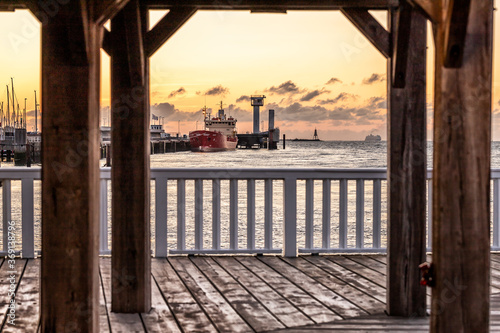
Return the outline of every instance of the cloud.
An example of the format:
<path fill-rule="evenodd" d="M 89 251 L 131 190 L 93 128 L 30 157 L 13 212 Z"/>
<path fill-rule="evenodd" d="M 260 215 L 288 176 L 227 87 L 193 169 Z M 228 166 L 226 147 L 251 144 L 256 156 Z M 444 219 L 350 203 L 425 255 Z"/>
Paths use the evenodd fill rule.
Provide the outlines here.
<path fill-rule="evenodd" d="M 272 87 L 265 90 L 266 92 L 270 92 L 272 94 L 284 95 L 287 94 L 297 94 L 303 92 L 303 90 L 299 89 L 296 84 L 290 80 L 281 84 L 277 87 L 273 86 Z"/>
<path fill-rule="evenodd" d="M 328 93 L 331 91 L 325 90 L 315 90 L 308 93 L 301 98 L 300 101 L 309 101 L 320 95 L 324 93 Z"/>
<path fill-rule="evenodd" d="M 186 93 L 186 92 L 185 88 L 182 87 L 177 90 L 173 91 L 169 94 L 168 98 L 172 98 L 177 96 L 178 95 L 182 95 Z"/>
<path fill-rule="evenodd" d="M 157 116 L 165 117 L 165 121 L 192 121 L 201 120 L 203 116 L 202 115 L 202 111 L 201 109 L 195 112 L 189 112 L 183 111 L 176 109 L 174 105 L 167 102 L 162 103 L 151 105 L 151 112 Z"/>
<path fill-rule="evenodd" d="M 385 81 L 385 79 L 384 74 L 380 74 L 374 73 L 368 78 L 366 78 L 362 80 L 362 84 L 366 85 L 370 85 L 375 83 Z"/>
<path fill-rule="evenodd" d="M 281 107 L 274 103 L 267 104 L 267 109 L 275 109 L 276 118 L 282 121 L 305 121 L 315 123 L 327 120 L 355 120 L 352 114 L 352 109 L 338 108 L 331 110 L 321 106 L 304 106 L 300 103 L 296 102 L 286 107 Z"/>
<path fill-rule="evenodd" d="M 357 97 L 357 95 L 352 94 L 344 92 L 341 92 L 339 95 L 332 99 L 320 100 L 317 103 L 321 104 L 319 105 L 336 104 L 337 102 L 344 101 L 345 101 L 349 99 L 356 99 Z"/>
<path fill-rule="evenodd" d="M 328 82 L 325 83 L 328 85 L 338 83 L 343 83 L 340 79 L 332 77 Z"/>
<path fill-rule="evenodd" d="M 368 100 L 368 104 L 367 107 L 373 110 L 374 109 L 387 109 L 387 99 L 383 97 L 372 97 Z"/>
<path fill-rule="evenodd" d="M 250 96 L 246 95 L 243 95 L 239 97 L 236 101 L 236 103 L 243 102 L 249 102 L 250 100 Z"/>
<path fill-rule="evenodd" d="M 219 95 L 224 96 L 228 94 L 229 93 L 229 89 L 220 85 L 211 88 L 204 93 L 204 95 L 212 96 L 216 96 Z"/>

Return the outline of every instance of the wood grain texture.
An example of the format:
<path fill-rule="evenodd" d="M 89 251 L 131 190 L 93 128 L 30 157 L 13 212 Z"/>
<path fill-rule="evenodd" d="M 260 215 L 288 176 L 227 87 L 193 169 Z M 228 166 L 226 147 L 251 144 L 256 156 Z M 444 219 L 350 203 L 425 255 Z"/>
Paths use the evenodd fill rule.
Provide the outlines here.
<path fill-rule="evenodd" d="M 426 19 L 420 13 L 410 8 L 411 28 L 408 37 L 407 61 L 408 65 L 405 74 L 406 88 L 393 88 L 392 81 L 395 59 L 391 58 L 388 63 L 388 191 L 388 205 L 387 310 L 390 315 L 403 316 L 425 316 L 425 289 L 420 284 L 419 264 L 425 261 L 426 215 L 426 68 Z M 392 10 L 389 15 L 389 27 L 393 33 L 397 17 Z"/>
<path fill-rule="evenodd" d="M 254 257 L 239 257 L 236 259 L 248 269 L 265 281 L 272 288 L 288 300 L 316 323 L 324 323 L 340 318 L 337 314 L 315 299 L 310 297 L 308 293 L 291 282 L 288 279 Z"/>
<path fill-rule="evenodd" d="M 132 313 L 137 312 L 149 312 L 151 305 L 151 267 L 150 230 L 149 123 L 149 84 L 148 63 L 143 46 L 143 35 L 147 21 L 147 15 L 141 12 L 138 0 L 132 0 L 111 20 L 112 42 L 111 74 L 112 90 L 112 138 L 113 146 L 112 153 L 113 167 L 111 172 L 112 184 L 112 260 L 113 292 L 112 308 L 114 312 Z"/>
<path fill-rule="evenodd" d="M 324 274 L 327 272 L 329 273 L 327 265 L 315 265 L 314 258 L 301 259 L 303 258 L 292 259 L 286 258 L 284 260 L 303 272 L 308 276 L 329 289 L 337 293 L 347 300 L 356 305 L 361 309 L 370 314 L 378 313 L 382 305 L 382 301 L 369 297 L 361 291 L 352 286 L 342 279 L 332 274 Z"/>
<path fill-rule="evenodd" d="M 286 327 L 282 322 L 281 322 L 261 303 L 256 299 L 211 258 L 203 258 L 199 257 L 192 260 L 201 271 L 205 274 L 232 305 L 242 318 L 256 331 L 268 331 Z"/>
<path fill-rule="evenodd" d="M 193 296 L 203 308 L 218 330 L 224 332 L 246 332 L 251 331 L 251 328 L 229 304 L 219 292 L 197 267 L 190 260 L 171 258 L 170 262 L 174 268 L 191 292 Z"/>
<path fill-rule="evenodd" d="M 444 66 L 448 68 L 457 68 L 461 67 L 464 53 L 464 47 L 467 31 L 467 27 L 469 18 L 470 0 L 449 0 L 448 3 L 446 18 L 444 24 L 444 47 L 445 51 Z"/>
<path fill-rule="evenodd" d="M 98 284 L 99 167 L 98 163 L 100 70 L 100 28 L 89 20 L 89 14 L 79 1 L 70 1 L 63 6 L 42 26 L 42 59 L 41 63 L 42 77 L 42 108 L 44 112 L 42 126 L 42 227 L 42 240 L 43 256 L 41 264 L 41 332 L 61 332 L 77 328 L 86 332 L 97 332 L 99 311 Z"/>
<path fill-rule="evenodd" d="M 179 324 L 182 328 L 184 332 L 218 332 L 211 321 L 172 267 L 167 260 L 159 262 L 155 261 L 152 267 L 153 272 L 159 288 L 164 298 L 170 307 Z M 186 257 L 184 260 L 188 260 Z"/>
<path fill-rule="evenodd" d="M 357 8 L 346 8 L 348 7 L 340 9 L 344 15 L 373 45 L 376 48 L 380 51 L 385 58 L 389 58 L 391 55 L 391 51 L 390 36 L 388 31 L 369 13 L 367 9 Z"/>
<path fill-rule="evenodd" d="M 275 258 L 269 257 L 262 257 L 260 260 L 267 264 L 281 274 L 286 276 L 289 280 L 302 289 L 307 291 L 310 295 L 322 303 L 343 318 L 347 317 L 363 315 L 368 313 L 347 300 L 340 295 L 336 293 L 324 286 L 318 283 L 313 279 L 304 273 L 285 262 L 280 259 L 278 260 L 272 260 Z"/>
<path fill-rule="evenodd" d="M 390 26 L 392 39 L 391 43 L 392 47 L 392 60 L 391 58 L 392 68 L 390 72 L 392 81 L 392 86 L 395 88 L 405 88 L 408 67 L 409 49 L 410 40 L 412 25 L 412 7 L 405 1 L 401 1 L 398 10 L 392 13 L 392 21 L 389 26 Z"/>
<path fill-rule="evenodd" d="M 487 332 L 489 324 L 490 244 L 489 236 L 490 216 L 490 169 L 492 59 L 493 1 L 471 0 L 470 10 L 465 39 L 461 68 L 445 68 L 444 63 L 446 55 L 445 42 L 447 22 L 435 25 L 434 38 L 436 47 L 435 60 L 434 143 L 433 193 L 433 259 L 436 284 L 432 292 L 431 332 Z M 441 0 L 440 4 L 445 11 L 448 1 Z"/>
<path fill-rule="evenodd" d="M 138 313 L 118 313 L 112 312 L 112 290 L 111 260 L 107 258 L 100 260 L 100 273 L 102 281 L 101 282 L 103 287 L 105 302 L 109 319 L 110 326 L 112 332 L 119 332 L 123 333 L 130 332 L 145 332 L 140 317 Z"/>
<path fill-rule="evenodd" d="M 288 327 L 298 325 L 309 325 L 315 323 L 308 318 L 287 300 L 275 291 L 266 283 L 233 258 L 227 257 L 222 257 L 220 258 L 216 258 L 216 262 L 222 267 L 234 278 L 247 288 L 253 296 L 268 308 L 270 312 L 274 314 L 284 325 Z"/>

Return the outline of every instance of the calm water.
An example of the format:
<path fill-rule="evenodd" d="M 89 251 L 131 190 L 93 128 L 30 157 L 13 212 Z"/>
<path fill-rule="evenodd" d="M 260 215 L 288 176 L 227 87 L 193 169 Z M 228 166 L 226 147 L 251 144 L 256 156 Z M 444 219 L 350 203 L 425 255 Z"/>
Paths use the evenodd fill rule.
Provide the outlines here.
<path fill-rule="evenodd" d="M 213 153 L 199 153 L 185 152 L 151 155 L 151 167 L 194 168 L 210 167 L 215 168 L 341 168 L 385 168 L 387 164 L 387 142 L 369 143 L 354 141 L 293 142 L 289 141 L 285 150 L 281 149 L 270 151 L 264 149 L 258 150 L 241 150 Z M 177 195 L 175 179 L 168 182 L 168 242 L 170 248 L 176 248 Z M 273 217 L 275 221 L 274 236 L 276 249 L 281 247 L 282 237 L 283 190 L 281 182 L 275 181 L 273 187 L 274 196 L 273 203 Z M 186 185 L 186 247 L 191 248 L 194 244 L 194 181 L 187 180 Z M 229 182 L 224 180 L 221 183 L 221 239 L 223 247 L 227 247 L 229 240 Z M 263 247 L 264 193 L 264 182 L 256 180 L 256 247 Z M 239 246 L 243 249 L 246 245 L 246 181 L 239 181 L 238 193 Z M 297 214 L 299 247 L 304 247 L 305 204 L 305 181 L 297 181 Z M 322 196 L 322 181 L 315 181 L 314 207 L 315 247 L 321 247 Z M 204 181 L 204 188 L 204 248 L 211 248 L 211 181 Z M 354 181 L 348 181 L 348 244 L 352 247 L 355 242 L 355 204 L 356 198 L 355 191 L 356 185 Z M 372 182 L 365 182 L 365 247 L 371 247 L 372 221 Z M 338 208 L 339 186 L 338 181 L 332 181 L 331 239 L 333 247 L 338 241 Z M 12 218 L 20 227 L 22 218 L 20 205 L 21 199 L 21 181 L 12 181 Z M 41 210 L 40 181 L 35 181 L 35 227 L 36 249 L 40 249 L 40 226 Z M 387 213 L 386 184 L 382 181 L 382 247 L 385 243 Z M 500 168 L 500 142 L 492 142 L 492 168 Z M 152 183 L 152 194 L 151 216 L 154 247 L 154 228 L 155 220 L 154 183 Z M 108 225 L 111 232 L 111 194 L 108 198 Z M 432 143 L 428 142 L 428 166 L 432 167 Z M 12 163 L 2 163 L 2 167 L 12 167 Z M 21 245 L 20 232 L 18 236 L 18 245 Z M 101 165 L 106 161 L 102 160 Z"/>
<path fill-rule="evenodd" d="M 203 153 L 181 152 L 171 154 L 151 155 L 151 167 L 172 167 L 176 168 L 189 167 L 206 167 L 251 168 L 266 167 L 277 168 L 314 167 L 337 168 L 387 168 L 387 143 L 384 141 L 376 143 L 370 143 L 359 141 L 332 141 L 310 142 L 299 142 L 287 141 L 284 151 L 280 143 L 278 150 L 270 151 L 264 149 L 258 150 L 241 150 L 213 153 Z M 492 142 L 492 168 L 500 168 L 500 142 Z M 428 168 L 432 168 L 432 142 L 428 142 L 427 156 Z"/>

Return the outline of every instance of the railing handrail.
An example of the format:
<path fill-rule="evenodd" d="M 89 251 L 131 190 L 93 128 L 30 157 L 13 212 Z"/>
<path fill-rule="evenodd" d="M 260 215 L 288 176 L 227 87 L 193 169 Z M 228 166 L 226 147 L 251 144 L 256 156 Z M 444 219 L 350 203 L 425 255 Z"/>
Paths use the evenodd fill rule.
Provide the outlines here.
<path fill-rule="evenodd" d="M 221 178 L 219 173 L 226 173 L 230 170 L 227 178 L 248 179 L 248 178 L 259 179 L 273 178 L 274 179 L 283 179 L 287 176 L 294 176 L 298 179 L 332 178 L 331 175 L 334 174 L 333 178 L 340 179 L 386 179 L 387 168 L 381 168 L 284 168 L 280 169 L 272 168 L 156 168 L 151 168 L 151 180 L 168 173 L 171 179 L 183 178 L 188 179 L 216 179 Z M 28 179 L 41 180 L 41 167 L 7 167 L 5 168 L 0 168 L 0 179 L 9 179 L 13 180 Z M 101 179 L 111 179 L 111 167 L 100 167 Z M 500 168 L 491 168 L 491 179 L 500 179 Z M 239 175 L 237 173 L 254 174 L 258 174 L 258 177 L 251 177 Z M 432 168 L 427 169 L 427 179 L 431 179 L 432 175 Z M 314 173 L 317 175 L 303 175 L 303 173 Z M 184 177 L 187 172 L 190 178 Z M 368 178 L 363 174 L 369 174 Z M 275 177 L 280 174 L 282 177 Z"/>
<path fill-rule="evenodd" d="M 151 168 L 150 177 L 154 182 L 155 214 L 155 252 L 157 256 L 165 256 L 169 254 L 204 253 L 282 253 L 292 256 L 296 253 L 335 252 L 355 252 L 386 251 L 381 242 L 381 214 L 382 202 L 381 181 L 387 179 L 387 168 L 280 168 Z M 11 181 L 21 181 L 22 205 L 22 255 L 28 258 L 35 256 L 34 237 L 34 180 L 41 180 L 41 167 L 10 167 L 0 169 L 0 180 L 3 184 L 2 210 L 4 231 L 11 218 Z M 102 167 L 100 171 L 100 197 L 101 208 L 100 215 L 100 250 L 102 254 L 110 253 L 108 241 L 108 185 L 111 178 L 111 167 Z M 167 180 L 175 181 L 177 189 L 177 248 L 169 250 L 167 246 L 167 186 Z M 283 201 L 283 248 L 279 249 L 273 246 L 273 184 L 275 180 L 282 181 Z M 492 250 L 500 249 L 500 169 L 491 169 L 493 211 Z M 186 194 L 193 195 L 192 190 L 186 191 L 186 181 L 194 181 L 195 229 L 195 245 L 193 249 L 186 248 Z M 264 217 L 264 248 L 255 248 L 256 221 L 256 181 L 264 181 Z M 212 248 L 204 248 L 203 187 L 205 182 L 210 182 L 212 191 Z M 221 182 L 226 180 L 229 187 L 229 222 L 230 248 L 221 248 Z M 239 182 L 246 183 L 246 211 L 247 243 L 246 248 L 238 248 L 239 215 L 238 210 Z M 318 248 L 314 247 L 315 217 L 314 197 L 316 181 L 322 181 L 322 245 Z M 364 233 L 365 215 L 365 182 L 373 182 L 366 191 L 371 191 L 372 202 L 372 242 L 368 241 L 366 246 Z M 297 238 L 299 234 L 297 230 L 298 206 L 297 198 L 305 199 L 305 248 L 298 248 Z M 353 203 L 347 188 L 355 190 L 355 245 L 348 243 L 348 222 L 351 234 L 353 229 L 348 217 L 348 211 Z M 339 210 L 337 221 L 338 242 L 337 247 L 332 247 L 330 236 L 333 230 L 330 212 L 333 207 L 333 201 Z M 432 201 L 432 169 L 427 169 L 428 197 Z M 336 199 L 332 201 L 332 181 L 337 181 Z M 302 187 L 298 196 L 298 180 L 305 181 L 305 193 Z M 428 243 L 429 249 L 432 230 L 428 227 Z M 4 232 L 3 238 L 4 244 L 2 253 L 6 251 L 6 236 Z M 428 207 L 428 221 L 432 220 L 432 210 Z M 355 182 L 355 187 L 348 185 L 351 181 Z M 174 221 L 168 220 L 169 225 Z M 259 185 L 259 192 L 263 188 Z"/>

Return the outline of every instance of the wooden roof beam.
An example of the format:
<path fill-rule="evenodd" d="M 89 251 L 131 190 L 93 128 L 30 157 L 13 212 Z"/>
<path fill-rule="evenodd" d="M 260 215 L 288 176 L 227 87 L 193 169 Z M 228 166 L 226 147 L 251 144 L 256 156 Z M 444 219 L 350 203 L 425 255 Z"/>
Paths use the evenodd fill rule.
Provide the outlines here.
<path fill-rule="evenodd" d="M 368 10 L 360 8 L 342 8 L 341 11 L 348 20 L 352 22 L 365 37 L 381 52 L 384 57 L 388 58 L 391 56 L 389 34 L 368 11 Z"/>
<path fill-rule="evenodd" d="M 127 4 L 129 0 L 102 0 L 94 2 L 94 7 L 93 18 L 96 23 L 100 24 L 104 24 L 105 22 L 113 17 Z"/>
<path fill-rule="evenodd" d="M 407 0 L 408 2 L 429 20 L 434 23 L 440 22 L 441 20 L 441 16 L 439 11 L 439 7 L 436 1 L 432 0 Z"/>
<path fill-rule="evenodd" d="M 146 34 L 144 46 L 146 55 L 150 57 L 185 23 L 195 14 L 197 10 L 196 7 L 177 7 L 172 9 Z"/>
<path fill-rule="evenodd" d="M 464 46 L 467 29 L 470 6 L 470 0 L 450 0 L 448 4 L 447 13 L 447 17 L 445 23 L 445 33 L 444 37 L 445 53 L 444 66 L 447 68 L 460 68 L 462 64 Z"/>
<path fill-rule="evenodd" d="M 402 1 L 396 15 L 397 15 L 396 26 L 392 28 L 391 34 L 395 34 L 393 39 L 394 43 L 393 44 L 393 75 L 392 80 L 394 88 L 405 88 L 405 81 L 407 65 L 409 42 L 409 37 L 411 29 L 412 13 L 412 8 L 406 1 Z"/>
<path fill-rule="evenodd" d="M 169 9 L 175 7 L 195 7 L 199 10 L 237 10 L 260 11 L 272 8 L 279 8 L 283 10 L 339 10 L 342 8 L 350 7 L 370 9 L 386 9 L 399 6 L 399 0 L 315 0 L 311 1 L 307 0 L 276 0 L 271 2 L 266 0 L 240 0 L 236 1 L 218 0 L 144 0 L 144 4 L 151 9 Z"/>

